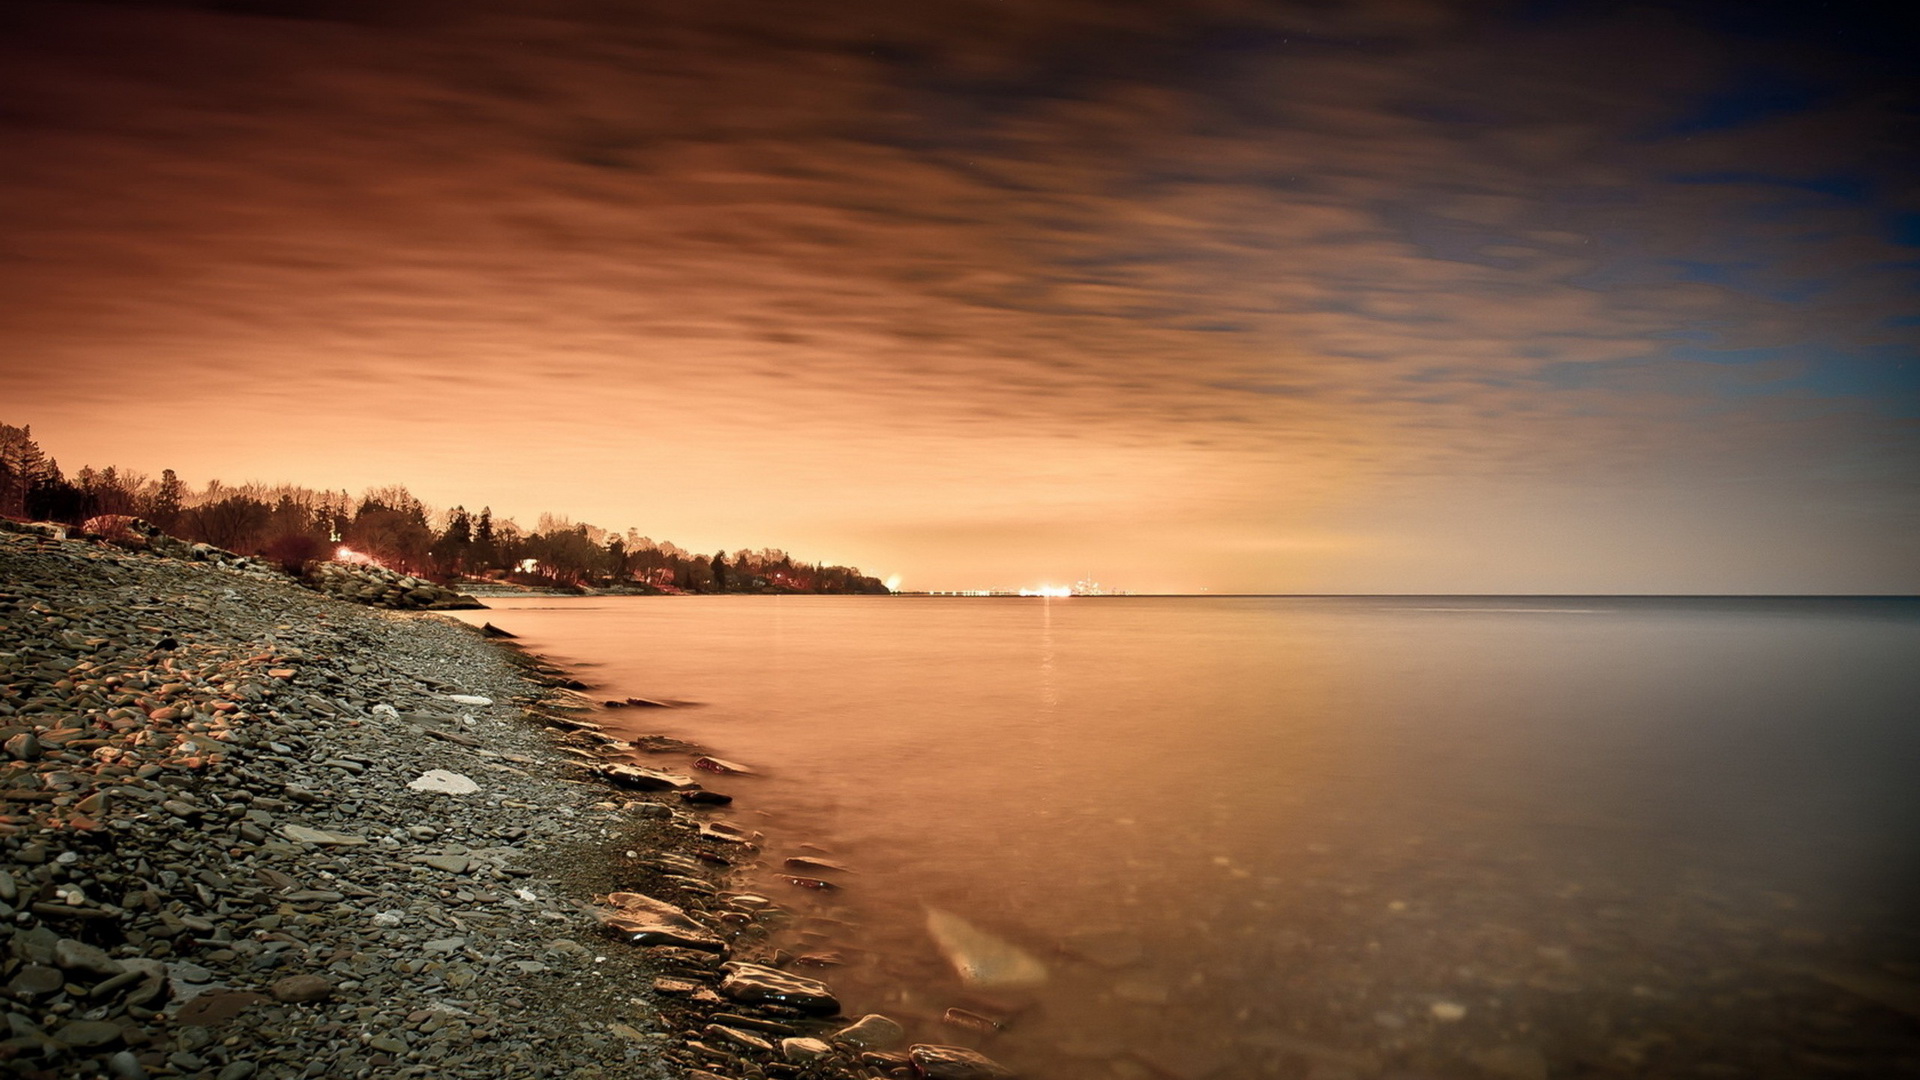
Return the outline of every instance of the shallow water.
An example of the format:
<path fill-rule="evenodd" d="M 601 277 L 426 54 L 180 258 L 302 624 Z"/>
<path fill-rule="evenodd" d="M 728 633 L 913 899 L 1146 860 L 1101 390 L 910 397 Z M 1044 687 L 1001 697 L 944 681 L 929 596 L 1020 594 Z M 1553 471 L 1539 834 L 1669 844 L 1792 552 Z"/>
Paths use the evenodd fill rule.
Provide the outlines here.
<path fill-rule="evenodd" d="M 755 887 L 805 917 L 783 943 L 794 952 L 839 951 L 848 963 L 824 972 L 851 1013 L 886 1011 L 927 1041 L 972 1044 L 1032 1077 L 1715 1075 L 1920 1072 L 1920 944 L 1911 912 L 1920 908 L 1920 603 L 1912 601 L 1433 598 L 965 598 L 695 597 L 492 600 L 470 620 L 495 622 L 597 686 L 596 696 L 689 700 L 699 707 L 608 711 L 609 727 L 694 740 L 763 774 L 708 783 L 738 797 L 725 816 L 768 835 Z M 1021 947 L 1047 967 L 1043 985 L 985 991 L 964 986 L 928 934 L 928 909 L 951 913 Z M 832 894 L 798 889 L 778 876 L 781 859 L 811 844 L 853 869 Z M 941 1023 L 954 1005 L 1007 1022 L 985 1037 Z"/>

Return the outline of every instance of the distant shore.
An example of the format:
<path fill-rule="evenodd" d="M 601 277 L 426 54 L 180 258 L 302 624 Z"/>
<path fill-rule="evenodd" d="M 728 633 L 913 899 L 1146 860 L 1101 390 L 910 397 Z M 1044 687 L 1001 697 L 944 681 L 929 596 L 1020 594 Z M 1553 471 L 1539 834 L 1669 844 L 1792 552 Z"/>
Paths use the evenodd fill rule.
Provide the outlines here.
<path fill-rule="evenodd" d="M 88 542 L 0 531 L 0 939 L 10 1037 L 0 1042 L 0 1064 L 21 1077 L 658 1077 L 668 1068 L 718 1075 L 863 1077 L 913 1068 L 883 1024 L 854 1025 L 805 993 L 824 984 L 724 962 L 749 959 L 779 913 L 761 898 L 735 899 L 725 877 L 747 848 L 711 818 L 715 803 L 614 787 L 606 777 L 655 784 L 609 762 L 653 764 L 591 723 L 587 700 L 557 689 L 567 676 L 442 615 L 377 611 L 318 595 L 253 562 L 164 558 Z M 604 926 L 615 892 L 675 904 L 692 940 L 635 948 Z"/>

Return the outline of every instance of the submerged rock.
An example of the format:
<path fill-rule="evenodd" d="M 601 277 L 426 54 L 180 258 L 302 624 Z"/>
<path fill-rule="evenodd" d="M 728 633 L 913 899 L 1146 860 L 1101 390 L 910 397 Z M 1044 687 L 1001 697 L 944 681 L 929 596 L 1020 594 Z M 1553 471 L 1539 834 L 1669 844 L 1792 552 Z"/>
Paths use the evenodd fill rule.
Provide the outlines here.
<path fill-rule="evenodd" d="M 693 767 L 705 771 L 722 774 L 739 775 L 753 775 L 755 771 L 746 766 L 709 755 L 702 755 L 694 760 Z"/>
<path fill-rule="evenodd" d="M 941 951 L 967 985 L 982 988 L 1033 986 L 1045 983 L 1049 977 L 1048 969 L 1040 960 L 1013 944 L 977 928 L 956 915 L 929 907 L 927 914 L 927 927 Z"/>
<path fill-rule="evenodd" d="M 722 966 L 729 973 L 719 988 L 722 995 L 732 1000 L 750 1004 L 763 1003 L 783 1004 L 820 1015 L 830 1015 L 839 1011 L 839 1003 L 825 983 L 779 971 L 775 969 L 742 962 L 730 962 Z"/>
<path fill-rule="evenodd" d="M 917 1044 L 909 1048 L 908 1054 L 916 1075 L 924 1080 L 1004 1080 L 1015 1075 L 1011 1070 L 975 1051 L 960 1047 L 925 1044 Z"/>
<path fill-rule="evenodd" d="M 691 918 L 679 907 L 638 893 L 616 892 L 607 897 L 609 909 L 601 914 L 600 921 L 603 926 L 617 933 L 628 935 L 630 943 L 641 945 L 660 945 L 719 952 L 727 950 L 725 943 Z"/>
<path fill-rule="evenodd" d="M 905 1039 L 905 1032 L 902 1026 L 888 1017 L 878 1014 L 867 1014 L 854 1023 L 836 1032 L 830 1037 L 831 1041 L 863 1049 L 886 1049 L 900 1044 Z"/>

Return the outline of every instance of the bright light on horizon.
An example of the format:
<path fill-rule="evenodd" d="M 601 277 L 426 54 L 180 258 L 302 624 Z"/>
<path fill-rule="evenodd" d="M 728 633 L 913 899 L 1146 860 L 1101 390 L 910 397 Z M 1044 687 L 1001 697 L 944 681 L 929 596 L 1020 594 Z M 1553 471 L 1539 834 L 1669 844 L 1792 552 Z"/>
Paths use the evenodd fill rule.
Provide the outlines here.
<path fill-rule="evenodd" d="M 1073 589 L 1069 586 L 1058 586 L 1042 585 L 1035 588 L 1023 588 L 1019 591 L 1019 595 L 1025 597 L 1045 597 L 1052 598 L 1059 597 L 1063 598 L 1073 595 Z"/>

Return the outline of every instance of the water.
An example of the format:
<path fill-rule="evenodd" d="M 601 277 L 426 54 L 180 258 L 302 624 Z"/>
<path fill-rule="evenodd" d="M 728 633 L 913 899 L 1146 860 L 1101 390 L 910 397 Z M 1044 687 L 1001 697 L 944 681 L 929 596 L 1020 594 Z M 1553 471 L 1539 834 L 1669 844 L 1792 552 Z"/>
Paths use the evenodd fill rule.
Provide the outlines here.
<path fill-rule="evenodd" d="M 613 696 L 689 700 L 700 708 L 608 711 L 610 728 L 688 738 L 765 773 L 708 784 L 738 797 L 726 816 L 767 834 L 764 866 L 742 881 L 804 916 L 780 943 L 795 952 L 837 950 L 848 962 L 826 972 L 850 1013 L 885 1011 L 926 1041 L 972 1044 L 1032 1077 L 1438 1076 L 1915 1074 L 1920 1058 L 1920 874 L 1920 602 L 1857 600 L 1130 598 L 1035 599 L 718 597 L 495 600 L 485 616 Z M 927 932 L 927 909 L 947 911 L 1022 947 L 1048 967 L 1044 986 L 984 991 L 964 987 Z M 809 844 L 856 870 L 834 894 L 796 889 L 776 872 Z M 985 1037 L 941 1023 L 951 1006 L 1006 1020 L 1005 1030 Z"/>

